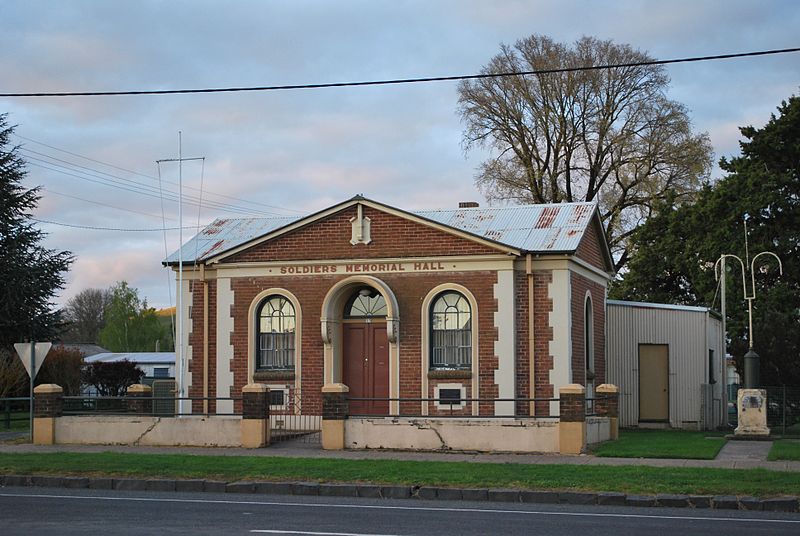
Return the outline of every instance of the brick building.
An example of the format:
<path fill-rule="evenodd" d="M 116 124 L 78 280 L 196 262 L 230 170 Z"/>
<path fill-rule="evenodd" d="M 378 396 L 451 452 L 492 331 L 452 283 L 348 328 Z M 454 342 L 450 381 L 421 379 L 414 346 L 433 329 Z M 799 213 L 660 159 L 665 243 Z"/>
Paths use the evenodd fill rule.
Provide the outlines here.
<path fill-rule="evenodd" d="M 523 399 L 557 397 L 558 387 L 576 382 L 591 389 L 605 382 L 605 289 L 614 270 L 596 205 L 588 203 L 482 208 L 468 202 L 453 210 L 409 212 L 358 196 L 307 217 L 216 220 L 183 246 L 183 311 L 186 370 L 184 382 L 190 397 L 237 397 L 246 383 L 264 383 L 279 394 L 272 404 L 301 399 L 303 413 L 320 414 L 322 385 L 344 382 L 350 389 L 350 398 L 376 398 L 351 402 L 351 414 L 380 415 L 454 413 L 466 415 L 548 416 L 553 403 Z M 209 410 L 224 413 L 236 409 L 232 400 L 218 400 Z M 177 270 L 177 252 L 164 262 Z"/>

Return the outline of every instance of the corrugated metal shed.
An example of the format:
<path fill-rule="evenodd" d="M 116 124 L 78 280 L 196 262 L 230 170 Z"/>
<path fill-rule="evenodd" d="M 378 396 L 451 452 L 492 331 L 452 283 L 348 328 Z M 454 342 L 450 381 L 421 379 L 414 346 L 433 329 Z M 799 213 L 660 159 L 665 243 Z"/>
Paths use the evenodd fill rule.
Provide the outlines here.
<path fill-rule="evenodd" d="M 721 335 L 721 323 L 716 314 L 707 308 L 608 300 L 606 318 L 607 340 L 607 381 L 620 387 L 620 426 L 639 426 L 639 412 L 640 396 L 648 396 L 648 393 L 640 393 L 639 361 L 640 345 L 668 345 L 669 425 L 674 428 L 714 428 L 724 423 L 724 384 Z M 703 400 L 701 385 L 709 385 L 709 350 L 714 351 L 714 383 L 711 387 L 709 400 Z"/>
<path fill-rule="evenodd" d="M 139 364 L 148 365 L 162 364 L 167 365 L 174 365 L 175 361 L 175 352 L 136 352 L 120 353 L 106 352 L 84 358 L 84 362 L 88 363 L 97 362 L 116 362 L 126 360 Z"/>
<path fill-rule="evenodd" d="M 572 252 L 576 250 L 596 210 L 595 203 L 562 203 L 490 208 L 462 208 L 451 210 L 433 210 L 414 212 L 410 214 L 514 248 L 532 252 L 551 253 Z M 217 219 L 183 246 L 183 262 L 188 263 L 205 260 L 305 218 L 301 217 L 282 217 L 274 218 Z M 178 251 L 166 258 L 165 263 L 174 263 L 178 261 Z M 308 218 L 313 222 L 313 215 Z"/>

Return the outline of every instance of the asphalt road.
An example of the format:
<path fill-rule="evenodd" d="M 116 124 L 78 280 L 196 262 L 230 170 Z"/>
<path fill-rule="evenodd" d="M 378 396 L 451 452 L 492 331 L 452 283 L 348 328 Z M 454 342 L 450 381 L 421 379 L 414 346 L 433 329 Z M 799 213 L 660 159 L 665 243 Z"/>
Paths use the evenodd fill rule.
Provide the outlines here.
<path fill-rule="evenodd" d="M 649 534 L 800 535 L 800 515 L 760 512 L 552 505 L 498 504 L 412 500 L 357 499 L 192 493 L 142 493 L 111 491 L 0 487 L 0 534 L 6 536 L 111 534 L 115 536 L 169 534 L 214 535 L 247 535 L 270 534 L 327 536 L 450 535 L 589 535 L 612 534 L 616 536 Z"/>

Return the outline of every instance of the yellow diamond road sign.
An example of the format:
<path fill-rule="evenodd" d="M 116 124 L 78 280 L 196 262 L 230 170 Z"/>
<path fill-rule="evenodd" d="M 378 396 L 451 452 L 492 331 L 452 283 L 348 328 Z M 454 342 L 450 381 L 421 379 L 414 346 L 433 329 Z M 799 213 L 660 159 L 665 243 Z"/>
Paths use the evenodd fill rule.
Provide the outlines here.
<path fill-rule="evenodd" d="M 27 371 L 30 377 L 34 380 L 52 345 L 50 342 L 41 342 L 35 343 L 34 368 L 33 373 L 31 370 L 31 343 L 15 343 L 14 345 L 15 349 Z"/>

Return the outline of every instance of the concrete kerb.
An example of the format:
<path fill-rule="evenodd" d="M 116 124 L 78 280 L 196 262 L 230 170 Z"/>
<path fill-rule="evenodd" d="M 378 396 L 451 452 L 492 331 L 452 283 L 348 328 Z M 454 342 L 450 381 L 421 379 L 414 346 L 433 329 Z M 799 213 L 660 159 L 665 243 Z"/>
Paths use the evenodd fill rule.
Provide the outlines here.
<path fill-rule="evenodd" d="M 534 504 L 558 504 L 686 508 L 703 509 L 702 508 L 789 512 L 800 512 L 800 498 L 793 496 L 774 497 L 765 499 L 747 496 L 674 495 L 670 494 L 643 495 L 608 492 L 593 492 L 503 489 L 486 489 L 340 483 L 249 481 L 230 482 L 215 480 L 88 477 L 47 475 L 0 475 L 0 487 L 39 487 L 85 489 L 108 489 L 145 492 L 158 491 L 221 493 L 309 496 L 352 497 L 395 499 L 419 499 L 428 500 L 508 502 Z"/>

